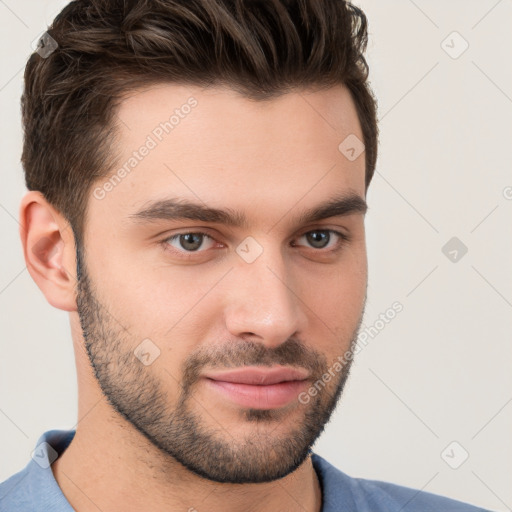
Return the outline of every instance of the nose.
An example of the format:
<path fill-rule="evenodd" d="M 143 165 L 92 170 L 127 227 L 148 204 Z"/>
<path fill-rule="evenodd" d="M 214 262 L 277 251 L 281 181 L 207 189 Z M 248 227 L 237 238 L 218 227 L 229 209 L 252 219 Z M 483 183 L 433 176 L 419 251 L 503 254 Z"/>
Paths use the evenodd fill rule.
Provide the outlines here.
<path fill-rule="evenodd" d="M 249 264 L 244 261 L 237 261 L 235 267 L 231 273 L 227 295 L 228 302 L 225 306 L 225 317 L 226 327 L 233 336 L 259 342 L 270 348 L 277 346 L 303 330 L 306 325 L 307 318 L 298 280 L 293 278 L 291 270 L 278 250 L 271 253 L 267 248 L 256 260 Z"/>

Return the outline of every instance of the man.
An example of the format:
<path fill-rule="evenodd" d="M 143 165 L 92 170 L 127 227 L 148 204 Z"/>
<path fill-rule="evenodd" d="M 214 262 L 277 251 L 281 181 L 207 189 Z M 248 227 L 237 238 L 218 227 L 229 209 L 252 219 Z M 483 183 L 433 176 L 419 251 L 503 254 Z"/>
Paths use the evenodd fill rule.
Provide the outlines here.
<path fill-rule="evenodd" d="M 81 0 L 69 4 L 57 17 L 27 64 L 22 102 L 25 138 L 22 158 L 28 190 L 20 206 L 20 231 L 28 270 L 50 304 L 69 313 L 77 367 L 80 414 L 76 430 L 44 432 L 27 467 L 0 485 L 1 510 L 104 511 L 398 511 L 471 511 L 480 509 L 449 499 L 392 484 L 349 477 L 310 450 L 336 407 L 349 373 L 366 300 L 367 268 L 364 222 L 366 193 L 375 168 L 378 136 L 375 102 L 367 81 L 365 16 L 359 9 L 339 1 L 254 2 L 162 0 L 151 1 Z"/>

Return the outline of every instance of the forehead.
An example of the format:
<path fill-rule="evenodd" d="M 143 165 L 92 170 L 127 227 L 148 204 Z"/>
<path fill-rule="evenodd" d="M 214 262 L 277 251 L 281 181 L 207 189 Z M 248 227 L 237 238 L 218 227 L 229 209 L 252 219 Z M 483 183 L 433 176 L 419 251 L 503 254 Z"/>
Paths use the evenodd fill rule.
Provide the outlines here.
<path fill-rule="evenodd" d="M 328 132 L 335 140 L 352 133 L 362 140 L 362 134 L 354 103 L 349 90 L 341 85 L 318 91 L 300 90 L 265 100 L 252 100 L 227 87 L 202 88 L 194 86 L 164 83 L 128 93 L 121 103 L 118 111 L 119 129 L 124 141 L 138 143 L 131 136 L 138 136 L 142 133 L 153 134 L 156 139 L 172 133 L 173 137 L 166 137 L 166 142 L 170 144 L 173 138 L 179 140 L 180 132 L 185 139 L 197 129 L 201 130 L 201 140 L 189 140 L 190 145 L 196 142 L 206 148 L 220 139 L 226 142 L 218 150 L 238 150 L 238 143 L 243 142 L 244 147 L 256 146 L 261 154 L 266 150 L 261 145 L 262 140 L 268 141 L 270 146 L 281 145 L 293 136 L 296 147 L 298 142 L 310 139 L 313 132 L 317 132 L 320 138 L 324 138 Z"/>
<path fill-rule="evenodd" d="M 340 145 L 349 137 L 363 138 L 355 106 L 348 89 L 339 86 L 317 92 L 299 91 L 264 101 L 249 100 L 229 88 L 217 87 L 206 89 L 187 85 L 160 84 L 128 94 L 121 103 L 117 113 L 118 144 L 115 150 L 118 156 L 117 165 L 108 176 L 97 183 L 101 188 L 108 181 L 107 191 L 99 206 L 126 217 L 138 210 L 147 201 L 176 197 L 182 197 L 217 207 L 225 206 L 242 211 L 246 208 L 257 209 L 259 213 L 281 212 L 302 201 L 302 206 L 308 206 L 335 194 L 343 194 L 349 190 L 364 197 L 364 151 L 358 158 L 351 160 L 340 150 Z"/>

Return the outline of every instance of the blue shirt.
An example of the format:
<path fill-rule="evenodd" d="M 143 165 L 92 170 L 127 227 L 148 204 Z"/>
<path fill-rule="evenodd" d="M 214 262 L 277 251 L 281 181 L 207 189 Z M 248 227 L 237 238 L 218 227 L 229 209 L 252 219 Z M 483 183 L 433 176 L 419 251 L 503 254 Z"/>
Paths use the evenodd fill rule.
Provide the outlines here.
<path fill-rule="evenodd" d="M 418 490 L 380 481 L 351 477 L 342 472 L 318 455 L 312 452 L 312 462 L 317 474 L 322 488 L 323 500 L 322 512 L 480 512 L 490 512 L 461 502 Z M 53 475 L 51 464 L 69 445 L 75 434 L 75 430 L 51 430 L 42 434 L 37 443 L 31 459 L 26 467 L 0 484 L 0 511 L 5 512 L 25 512 L 34 511 L 73 512 L 74 510 L 66 499 Z"/>

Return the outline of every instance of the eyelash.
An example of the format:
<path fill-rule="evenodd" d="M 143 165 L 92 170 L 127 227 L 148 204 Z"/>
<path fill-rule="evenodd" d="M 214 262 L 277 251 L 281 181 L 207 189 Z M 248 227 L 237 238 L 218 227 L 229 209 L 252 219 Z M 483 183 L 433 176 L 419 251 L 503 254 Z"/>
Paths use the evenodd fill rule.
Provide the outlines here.
<path fill-rule="evenodd" d="M 174 254 L 187 255 L 183 258 L 192 257 L 196 254 L 207 251 L 191 251 L 179 250 L 174 248 L 170 248 L 170 242 L 177 240 L 182 236 L 191 234 L 200 235 L 211 240 L 216 241 L 211 235 L 201 231 L 189 231 L 177 233 L 166 238 L 161 242 L 164 247 L 164 250 L 171 252 Z M 301 238 L 309 233 L 321 232 L 325 232 L 339 236 L 339 241 L 335 248 L 330 250 L 318 249 L 315 251 L 319 253 L 331 254 L 335 253 L 345 246 L 345 244 L 351 241 L 351 237 L 341 232 L 331 229 L 314 229 L 304 233 L 297 238 Z M 310 248 L 314 250 L 316 248 Z"/>

